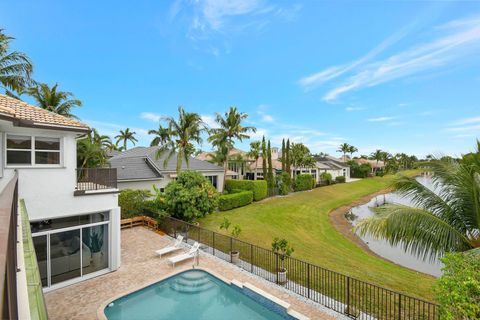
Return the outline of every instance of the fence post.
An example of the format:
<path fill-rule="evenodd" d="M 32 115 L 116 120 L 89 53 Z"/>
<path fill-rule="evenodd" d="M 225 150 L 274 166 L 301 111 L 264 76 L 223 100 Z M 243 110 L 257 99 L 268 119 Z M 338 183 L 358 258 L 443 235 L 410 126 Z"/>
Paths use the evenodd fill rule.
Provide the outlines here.
<path fill-rule="evenodd" d="M 310 265 L 308 262 L 307 267 L 307 293 L 308 291 L 307 295 L 310 300 L 311 283 L 310 282 Z"/>
<path fill-rule="evenodd" d="M 215 256 L 215 232 L 213 232 L 212 235 L 213 235 L 213 239 L 212 243 L 213 247 L 213 256 Z"/>
<path fill-rule="evenodd" d="M 346 292 L 347 296 L 346 299 L 347 311 L 348 309 L 347 315 L 350 315 L 351 311 L 350 313 L 350 277 L 347 277 L 347 283 Z"/>
<path fill-rule="evenodd" d="M 402 297 L 401 293 L 399 293 L 398 296 L 398 319 L 401 319 L 401 311 L 402 305 L 401 301 Z"/>
<path fill-rule="evenodd" d="M 276 264 L 275 268 L 276 276 L 276 282 L 278 285 L 278 272 L 279 274 L 278 265 L 279 259 L 278 254 L 275 253 L 276 257 Z"/>
<path fill-rule="evenodd" d="M 252 275 L 253 273 L 253 246 L 254 245 L 250 244 L 250 249 L 251 247 L 250 254 L 250 258 L 251 270 Z"/>

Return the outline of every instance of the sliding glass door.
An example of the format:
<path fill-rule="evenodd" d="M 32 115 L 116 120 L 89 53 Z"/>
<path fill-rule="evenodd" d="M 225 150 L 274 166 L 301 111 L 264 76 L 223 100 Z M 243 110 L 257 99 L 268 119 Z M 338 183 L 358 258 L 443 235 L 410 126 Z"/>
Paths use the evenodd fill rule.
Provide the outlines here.
<path fill-rule="evenodd" d="M 104 270 L 109 268 L 110 255 L 109 254 L 109 226 L 108 213 L 105 213 L 100 216 L 97 214 L 82 216 L 82 219 L 62 218 L 62 221 L 51 220 L 47 220 L 39 222 L 32 222 L 32 231 L 38 231 L 32 234 L 41 276 L 43 287 L 50 287 L 74 279 L 80 278 L 93 273 Z M 79 225 L 72 224 L 70 221 L 80 221 Z M 69 223 L 65 223 L 66 219 Z"/>

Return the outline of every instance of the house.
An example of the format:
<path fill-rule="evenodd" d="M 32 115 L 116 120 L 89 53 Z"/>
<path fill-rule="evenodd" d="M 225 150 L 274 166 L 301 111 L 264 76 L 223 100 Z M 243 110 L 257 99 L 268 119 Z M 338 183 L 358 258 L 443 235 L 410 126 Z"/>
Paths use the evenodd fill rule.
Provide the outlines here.
<path fill-rule="evenodd" d="M 160 147 L 156 146 L 152 147 L 136 147 L 121 153 L 109 159 L 110 167 L 117 169 L 117 185 L 120 190 L 127 189 L 137 189 L 152 190 L 154 185 L 162 191 L 168 183 L 177 177 L 176 168 L 177 157 L 175 153 L 167 162 L 165 167 L 164 162 L 167 156 L 167 152 L 163 153 L 161 157 L 157 158 L 157 153 Z M 195 158 L 190 158 L 188 167 L 184 160 L 182 163 L 182 170 L 192 170 L 200 172 L 209 179 L 212 184 L 219 192 L 223 192 L 224 169 L 207 161 L 199 160 Z"/>
<path fill-rule="evenodd" d="M 248 157 L 248 153 L 242 150 L 236 148 L 232 148 L 228 154 L 228 167 L 227 178 L 234 179 L 244 179 L 249 171 L 249 164 L 254 161 Z M 215 152 L 200 152 L 195 158 L 195 159 L 203 161 L 213 162 L 215 156 Z"/>
<path fill-rule="evenodd" d="M 45 292 L 119 269 L 120 264 L 120 211 L 116 186 L 115 169 L 77 169 L 77 140 L 85 136 L 90 130 L 87 126 L 75 120 L 61 116 L 4 95 L 0 95 L 0 185 L 0 190 L 4 205 L 10 203 L 12 212 L 17 210 L 17 196 L 28 228 L 17 232 L 17 237 L 32 241 L 36 255 L 41 283 Z M 6 221 L 22 226 L 20 218 L 15 215 L 8 216 L 4 210 L 1 223 L 6 230 Z M 21 250 L 17 250 L 17 265 L 24 265 L 28 262 L 23 255 Z M 0 241 L 0 252 L 7 243 Z M 3 231 L 2 235 L 9 234 L 9 230 Z M 9 200 L 13 191 L 15 196 Z"/>
<path fill-rule="evenodd" d="M 323 157 L 319 157 L 315 158 L 316 163 L 316 167 L 318 171 L 318 176 L 325 172 L 330 173 L 333 179 L 339 176 L 344 176 L 347 182 L 350 178 L 350 167 L 346 163 L 339 159 L 331 156 L 327 155 Z"/>
<path fill-rule="evenodd" d="M 369 164 L 371 167 L 371 172 L 373 173 L 380 170 L 384 170 L 385 169 L 385 165 L 384 161 L 379 160 L 375 160 L 360 158 L 352 160 L 354 161 L 360 165 L 365 164 Z"/>

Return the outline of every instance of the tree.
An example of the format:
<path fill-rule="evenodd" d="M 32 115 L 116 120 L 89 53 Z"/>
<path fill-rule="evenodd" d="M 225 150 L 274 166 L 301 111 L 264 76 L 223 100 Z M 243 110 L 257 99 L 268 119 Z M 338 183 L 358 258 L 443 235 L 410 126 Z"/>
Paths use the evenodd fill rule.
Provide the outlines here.
<path fill-rule="evenodd" d="M 358 152 L 358 148 L 354 147 L 356 146 L 350 145 L 349 148 L 350 158 L 353 159 L 353 154 L 357 152 Z"/>
<path fill-rule="evenodd" d="M 82 139 L 78 140 L 77 145 L 77 164 L 78 168 L 92 168 L 104 166 L 108 163 L 107 155 L 106 154 L 106 150 L 103 143 L 105 140 L 104 136 L 99 135 L 97 131 L 94 128 L 87 136 Z"/>
<path fill-rule="evenodd" d="M 255 164 L 254 165 L 255 172 L 254 173 L 254 180 L 257 180 L 257 176 L 258 160 L 261 154 L 261 142 L 259 141 L 255 141 L 250 143 L 250 149 L 247 155 L 250 159 L 253 159 Z"/>
<path fill-rule="evenodd" d="M 70 92 L 62 91 L 58 91 L 58 83 L 51 87 L 45 83 L 41 83 L 27 89 L 27 94 L 30 95 L 36 102 L 37 106 L 44 109 L 63 116 L 71 118 L 78 118 L 72 114 L 72 108 L 77 107 L 81 107 L 83 103 L 79 100 L 74 98 L 73 94 Z"/>
<path fill-rule="evenodd" d="M 190 157 L 194 154 L 195 150 L 194 146 L 192 142 L 202 143 L 201 133 L 205 130 L 205 126 L 199 114 L 187 112 L 180 106 L 178 109 L 179 114 L 178 121 L 172 117 L 165 118 L 168 124 L 169 138 L 157 151 L 156 158 L 160 158 L 163 154 L 168 153 L 163 162 L 165 168 L 168 164 L 169 160 L 176 154 L 177 158 L 176 169 L 177 174 L 180 173 L 183 161 L 185 161 L 188 169 Z"/>
<path fill-rule="evenodd" d="M 374 160 L 376 160 L 375 173 L 378 169 L 378 162 L 382 160 L 384 156 L 384 152 L 380 149 L 377 149 L 377 150 L 371 153 L 370 157 Z"/>
<path fill-rule="evenodd" d="M 401 175 L 396 178 L 394 187 L 400 195 L 408 196 L 412 199 L 413 207 L 396 204 L 390 204 L 377 208 L 377 213 L 374 217 L 364 220 L 355 227 L 362 235 L 369 234 L 377 238 L 387 240 L 393 245 L 402 244 L 405 251 L 409 251 L 418 256 L 434 258 L 447 252 L 461 252 L 480 246 L 480 162 L 473 164 L 463 164 L 450 160 L 436 160 L 429 163 L 429 168 L 433 173 L 433 180 L 436 190 L 432 191 L 423 185 L 414 178 Z M 480 155 L 480 144 L 478 151 Z"/>
<path fill-rule="evenodd" d="M 268 179 L 267 170 L 268 170 L 267 163 L 267 152 L 265 138 L 263 135 L 262 142 L 262 163 L 263 179 L 268 182 L 267 177 Z"/>
<path fill-rule="evenodd" d="M 224 153 L 224 182 L 226 178 L 228 167 L 228 156 L 231 149 L 233 148 L 235 140 L 243 141 L 243 139 L 249 139 L 249 135 L 246 133 L 252 132 L 256 132 L 256 128 L 252 127 L 244 127 L 242 123 L 248 116 L 246 113 L 238 112 L 236 107 L 230 107 L 229 111 L 224 114 L 223 116 L 217 112 L 215 120 L 219 127 L 220 128 L 214 128 L 210 130 L 210 137 L 207 139 L 215 146 L 221 146 L 218 150 Z"/>
<path fill-rule="evenodd" d="M 21 92 L 27 89 L 32 83 L 31 76 L 33 69 L 32 63 L 25 53 L 14 51 L 9 51 L 10 43 L 14 38 L 5 34 L 3 29 L 0 29 L 0 86 L 6 91 L 7 95 L 16 96 L 10 91 Z"/>
<path fill-rule="evenodd" d="M 296 144 L 292 144 L 291 150 L 291 154 L 292 164 L 294 168 L 294 169 L 303 167 L 304 168 L 310 167 L 314 165 L 315 162 L 311 154 L 309 149 L 304 144 L 300 143 L 294 143 Z"/>
<path fill-rule="evenodd" d="M 351 152 L 351 146 L 347 143 L 342 143 L 337 150 L 337 152 L 339 152 L 343 153 L 343 158 L 342 158 L 345 163 L 346 159 L 346 154 Z"/>
<path fill-rule="evenodd" d="M 165 193 L 166 209 L 173 217 L 190 222 L 202 217 L 216 209 L 218 204 L 218 194 L 216 190 L 212 185 L 209 180 L 200 173 L 195 171 L 184 171 L 178 174 L 177 180 L 170 182 L 165 189 Z"/>
<path fill-rule="evenodd" d="M 285 139 L 282 139 L 282 143 L 281 156 L 282 172 L 286 170 L 285 161 Z"/>
<path fill-rule="evenodd" d="M 267 174 L 268 174 L 267 180 L 268 186 L 269 188 L 273 188 L 275 185 L 273 170 L 272 159 L 271 151 L 271 147 L 270 140 L 268 140 L 267 151 L 268 170 Z"/>
<path fill-rule="evenodd" d="M 116 141 L 117 145 L 119 142 L 123 142 L 123 150 L 127 151 L 127 145 L 128 141 L 131 141 L 134 146 L 136 141 L 137 143 L 138 141 L 135 137 L 136 132 L 132 132 L 129 128 L 124 129 L 126 130 L 120 130 L 120 131 L 119 135 L 115 136 Z"/>
<path fill-rule="evenodd" d="M 290 177 L 291 177 L 291 154 L 290 145 L 290 141 L 291 140 L 287 139 L 286 148 L 286 154 L 285 163 L 286 161 L 285 167 L 287 168 L 285 168 Z"/>
<path fill-rule="evenodd" d="M 149 146 L 157 146 L 165 144 L 168 141 L 170 134 L 169 128 L 164 127 L 161 125 L 158 126 L 160 127 L 156 130 L 152 129 L 148 131 L 149 136 L 150 135 L 154 135 L 154 137 L 151 142 Z"/>

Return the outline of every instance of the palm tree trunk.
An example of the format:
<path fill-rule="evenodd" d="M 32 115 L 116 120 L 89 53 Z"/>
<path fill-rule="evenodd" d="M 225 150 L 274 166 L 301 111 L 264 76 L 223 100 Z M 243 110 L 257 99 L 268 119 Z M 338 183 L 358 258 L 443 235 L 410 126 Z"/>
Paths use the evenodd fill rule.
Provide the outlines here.
<path fill-rule="evenodd" d="M 227 175 L 228 167 L 228 159 L 225 159 L 224 162 L 223 166 L 224 168 L 223 185 L 223 191 L 225 188 L 225 184 Z"/>

